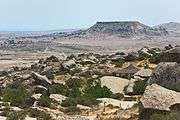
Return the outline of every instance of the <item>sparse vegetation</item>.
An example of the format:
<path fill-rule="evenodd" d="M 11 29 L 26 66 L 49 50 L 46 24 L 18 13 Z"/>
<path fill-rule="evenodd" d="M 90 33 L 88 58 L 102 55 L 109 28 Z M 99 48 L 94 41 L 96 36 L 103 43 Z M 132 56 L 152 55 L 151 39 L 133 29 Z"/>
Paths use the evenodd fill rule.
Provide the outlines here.
<path fill-rule="evenodd" d="M 136 81 L 134 86 L 133 89 L 133 94 L 136 95 L 142 95 L 144 92 L 146 88 L 147 84 L 147 80 L 138 80 L 140 81 Z"/>
<path fill-rule="evenodd" d="M 111 89 L 109 89 L 105 86 L 101 87 L 101 86 L 100 82 L 96 82 L 96 84 L 91 86 L 87 88 L 86 89 L 84 92 L 84 96 L 97 98 L 110 97 L 112 94 L 113 93 L 109 90 Z"/>
<path fill-rule="evenodd" d="M 5 102 L 9 102 L 12 103 L 10 104 L 14 106 L 23 107 L 26 103 L 26 101 L 29 97 L 30 99 L 30 94 L 28 90 L 26 89 L 24 85 L 20 84 L 19 84 L 14 88 L 11 86 L 6 88 L 3 92 L 3 101 Z"/>
<path fill-rule="evenodd" d="M 50 107 L 51 105 L 52 100 L 48 97 L 50 96 L 44 95 L 42 95 L 38 101 L 38 105 L 44 107 Z"/>
<path fill-rule="evenodd" d="M 58 94 L 67 95 L 68 93 L 67 87 L 65 85 L 61 84 L 54 84 L 50 86 L 49 86 L 48 90 L 50 94 Z"/>

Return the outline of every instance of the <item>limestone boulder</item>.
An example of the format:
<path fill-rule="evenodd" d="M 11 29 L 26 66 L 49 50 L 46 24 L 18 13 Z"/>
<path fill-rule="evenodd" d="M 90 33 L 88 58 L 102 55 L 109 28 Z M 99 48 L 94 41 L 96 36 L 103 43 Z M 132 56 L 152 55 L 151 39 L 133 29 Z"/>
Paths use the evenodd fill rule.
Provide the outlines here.
<path fill-rule="evenodd" d="M 146 89 L 141 99 L 140 100 L 143 109 L 151 109 L 165 111 L 170 111 L 171 106 L 175 105 L 176 104 L 180 104 L 180 92 L 177 92 L 167 89 L 156 84 L 152 84 L 152 85 L 146 87 Z"/>
<path fill-rule="evenodd" d="M 124 93 L 124 88 L 128 85 L 129 81 L 130 80 L 118 77 L 109 76 L 105 76 L 101 78 L 100 77 L 101 84 L 102 86 L 106 86 L 108 88 L 114 93 Z"/>

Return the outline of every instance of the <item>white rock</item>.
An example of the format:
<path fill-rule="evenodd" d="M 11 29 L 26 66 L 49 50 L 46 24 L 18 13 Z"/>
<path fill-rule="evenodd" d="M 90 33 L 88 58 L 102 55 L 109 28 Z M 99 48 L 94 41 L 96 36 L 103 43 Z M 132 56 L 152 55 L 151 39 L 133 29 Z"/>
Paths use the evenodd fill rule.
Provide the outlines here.
<path fill-rule="evenodd" d="M 6 120 L 8 118 L 1 116 L 0 115 L 0 120 Z"/>
<path fill-rule="evenodd" d="M 142 104 L 143 108 L 148 109 L 153 109 L 166 111 L 170 111 L 170 107 L 173 105 L 178 104 L 180 104 L 180 92 L 177 92 L 167 89 L 156 84 L 152 84 L 152 85 L 146 87 L 146 89 L 143 96 L 140 100 Z"/>
<path fill-rule="evenodd" d="M 35 98 L 36 100 L 41 99 L 39 98 L 43 95 L 41 94 L 33 94 L 31 97 Z"/>
<path fill-rule="evenodd" d="M 150 77 L 152 73 L 152 70 L 150 69 L 142 69 L 136 73 L 135 76 L 144 77 Z"/>
<path fill-rule="evenodd" d="M 25 120 L 37 120 L 37 118 L 31 118 L 33 117 L 26 116 Z"/>
<path fill-rule="evenodd" d="M 102 106 L 104 106 L 104 103 L 106 107 L 107 106 L 111 104 L 112 105 L 115 107 L 120 107 L 122 109 L 126 109 L 131 108 L 136 104 L 138 103 L 135 101 L 121 101 L 116 99 L 108 98 L 100 98 L 96 99 L 102 101 L 103 102 L 99 104 Z"/>
<path fill-rule="evenodd" d="M 105 76 L 100 79 L 101 83 L 102 86 L 106 86 L 108 88 L 114 93 L 124 93 L 124 91 L 123 91 L 125 86 L 127 86 L 129 82 L 129 80 L 127 79 L 122 78 L 118 77 L 109 76 Z"/>
<path fill-rule="evenodd" d="M 60 103 L 68 97 L 58 94 L 52 94 L 51 93 L 50 98 L 55 100 L 56 101 Z"/>

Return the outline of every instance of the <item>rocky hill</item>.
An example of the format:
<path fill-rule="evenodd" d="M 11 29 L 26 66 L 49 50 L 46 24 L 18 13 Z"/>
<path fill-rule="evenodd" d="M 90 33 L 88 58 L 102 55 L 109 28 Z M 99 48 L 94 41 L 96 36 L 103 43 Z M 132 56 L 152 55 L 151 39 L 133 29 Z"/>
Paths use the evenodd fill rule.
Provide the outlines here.
<path fill-rule="evenodd" d="M 121 21 L 123 22 L 119 21 L 121 22 L 98 22 L 87 30 L 88 33 L 102 33 L 106 34 L 122 36 L 122 37 L 135 36 L 143 35 L 154 36 L 163 36 L 168 34 L 167 30 L 164 28 L 163 27 L 153 28 L 149 26 L 148 26 L 136 21 Z"/>

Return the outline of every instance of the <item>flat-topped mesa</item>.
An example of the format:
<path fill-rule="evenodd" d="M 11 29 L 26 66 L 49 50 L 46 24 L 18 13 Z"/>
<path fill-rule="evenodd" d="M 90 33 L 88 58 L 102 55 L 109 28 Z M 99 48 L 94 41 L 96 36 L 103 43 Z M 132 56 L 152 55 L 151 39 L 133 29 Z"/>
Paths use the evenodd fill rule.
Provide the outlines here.
<path fill-rule="evenodd" d="M 114 22 L 98 22 L 87 30 L 88 33 L 102 33 L 121 36 L 127 37 L 130 36 L 145 35 L 156 36 L 160 36 L 167 35 L 168 33 L 165 28 L 153 28 L 149 26 L 143 24 L 137 21 L 119 21 L 121 22 L 116 21 Z"/>

